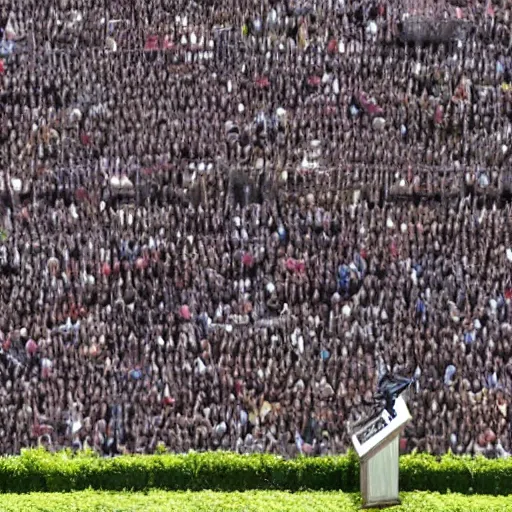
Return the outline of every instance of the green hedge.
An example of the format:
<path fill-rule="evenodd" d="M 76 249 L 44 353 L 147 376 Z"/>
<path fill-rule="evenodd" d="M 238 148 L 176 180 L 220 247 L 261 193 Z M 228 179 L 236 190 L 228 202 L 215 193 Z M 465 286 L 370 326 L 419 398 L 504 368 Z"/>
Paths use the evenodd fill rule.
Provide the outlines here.
<path fill-rule="evenodd" d="M 147 493 L 80 491 L 71 493 L 59 493 L 11 494 L 3 495 L 0 501 L 0 512 L 132 512 L 136 511 L 153 512 L 324 512 L 355 512 L 360 510 L 361 501 L 359 495 L 354 493 L 308 491 L 310 492 L 290 493 L 279 491 L 249 491 L 244 493 L 234 492 L 227 493 L 210 491 L 186 492 L 151 491 Z M 420 492 L 401 493 L 402 505 L 385 510 L 391 512 L 512 512 L 512 497 L 498 497 L 478 495 L 470 496 Z"/>
<path fill-rule="evenodd" d="M 335 457 L 285 459 L 270 455 L 255 455 L 247 456 L 221 452 L 181 455 L 166 454 L 147 456 L 125 456 L 114 458 L 101 458 L 89 453 L 74 455 L 68 451 L 52 454 L 39 450 L 26 450 L 19 456 L 0 458 L 0 492 L 6 493 L 45 492 L 64 492 L 74 490 L 92 489 L 113 491 L 159 489 L 176 491 L 185 490 L 243 491 L 248 490 L 341 490 L 347 492 L 356 492 L 359 488 L 359 463 L 354 453 Z M 425 455 L 416 454 L 400 457 L 400 488 L 404 491 L 422 490 L 471 494 L 505 495 L 512 494 L 512 459 L 502 460 L 491 460 L 447 455 L 441 458 Z"/>

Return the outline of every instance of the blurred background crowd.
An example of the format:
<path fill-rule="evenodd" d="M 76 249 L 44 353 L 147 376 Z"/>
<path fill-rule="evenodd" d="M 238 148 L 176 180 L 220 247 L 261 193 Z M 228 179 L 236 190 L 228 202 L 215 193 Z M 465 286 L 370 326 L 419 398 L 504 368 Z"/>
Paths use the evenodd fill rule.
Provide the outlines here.
<path fill-rule="evenodd" d="M 25 446 L 92 448 L 104 454 L 225 449 L 241 452 L 271 452 L 283 455 L 341 453 L 350 446 L 349 428 L 371 409 L 378 378 L 387 370 L 416 378 L 408 400 L 414 419 L 401 440 L 402 451 L 474 453 L 506 457 L 512 448 L 510 397 L 512 378 L 512 214 L 509 201 L 512 118 L 511 1 L 433 0 L 200 1 L 3 0 L 1 4 L 0 83 L 0 453 L 16 453 Z"/>

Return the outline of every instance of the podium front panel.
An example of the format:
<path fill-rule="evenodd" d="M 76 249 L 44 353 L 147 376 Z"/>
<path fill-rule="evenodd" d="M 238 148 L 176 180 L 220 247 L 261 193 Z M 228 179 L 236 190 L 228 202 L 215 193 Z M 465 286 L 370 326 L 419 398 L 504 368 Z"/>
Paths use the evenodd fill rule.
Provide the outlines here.
<path fill-rule="evenodd" d="M 363 503 L 363 507 L 390 505 L 399 503 L 399 437 L 397 436 L 377 453 L 365 461 L 361 465 L 361 488 Z"/>

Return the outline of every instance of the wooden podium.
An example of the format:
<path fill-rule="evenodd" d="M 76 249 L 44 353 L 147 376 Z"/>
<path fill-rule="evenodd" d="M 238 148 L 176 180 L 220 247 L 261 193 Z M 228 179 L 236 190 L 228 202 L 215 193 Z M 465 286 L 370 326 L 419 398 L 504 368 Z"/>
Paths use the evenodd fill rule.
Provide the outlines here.
<path fill-rule="evenodd" d="M 360 459 L 360 488 L 363 502 L 362 508 L 382 507 L 395 505 L 400 503 L 399 496 L 399 446 L 400 436 L 406 424 L 412 419 L 404 399 L 401 395 L 396 399 L 394 409 L 396 413 L 395 419 L 385 410 L 378 415 L 370 419 L 353 433 L 352 438 L 353 445 Z"/>

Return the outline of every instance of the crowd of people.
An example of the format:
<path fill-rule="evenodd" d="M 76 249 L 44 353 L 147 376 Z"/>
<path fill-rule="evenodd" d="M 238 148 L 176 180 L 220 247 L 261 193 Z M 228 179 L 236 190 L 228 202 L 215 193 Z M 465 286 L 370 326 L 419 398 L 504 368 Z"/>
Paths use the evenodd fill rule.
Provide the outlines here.
<path fill-rule="evenodd" d="M 104 454 L 221 449 L 286 455 L 340 453 L 350 447 L 350 428 L 371 409 L 378 380 L 386 370 L 416 378 L 408 400 L 414 419 L 403 436 L 401 449 L 507 456 L 512 447 L 510 396 L 512 377 L 512 214 L 509 202 L 512 109 L 509 1 L 403 2 L 333 0 L 317 2 L 267 0 L 262 3 L 205 1 L 102 2 L 21 0 L 14 2 L 3 31 L 1 71 L 0 196 L 0 453 L 16 453 L 26 446 L 92 448 Z M 432 32 L 433 22 L 460 28 Z"/>

